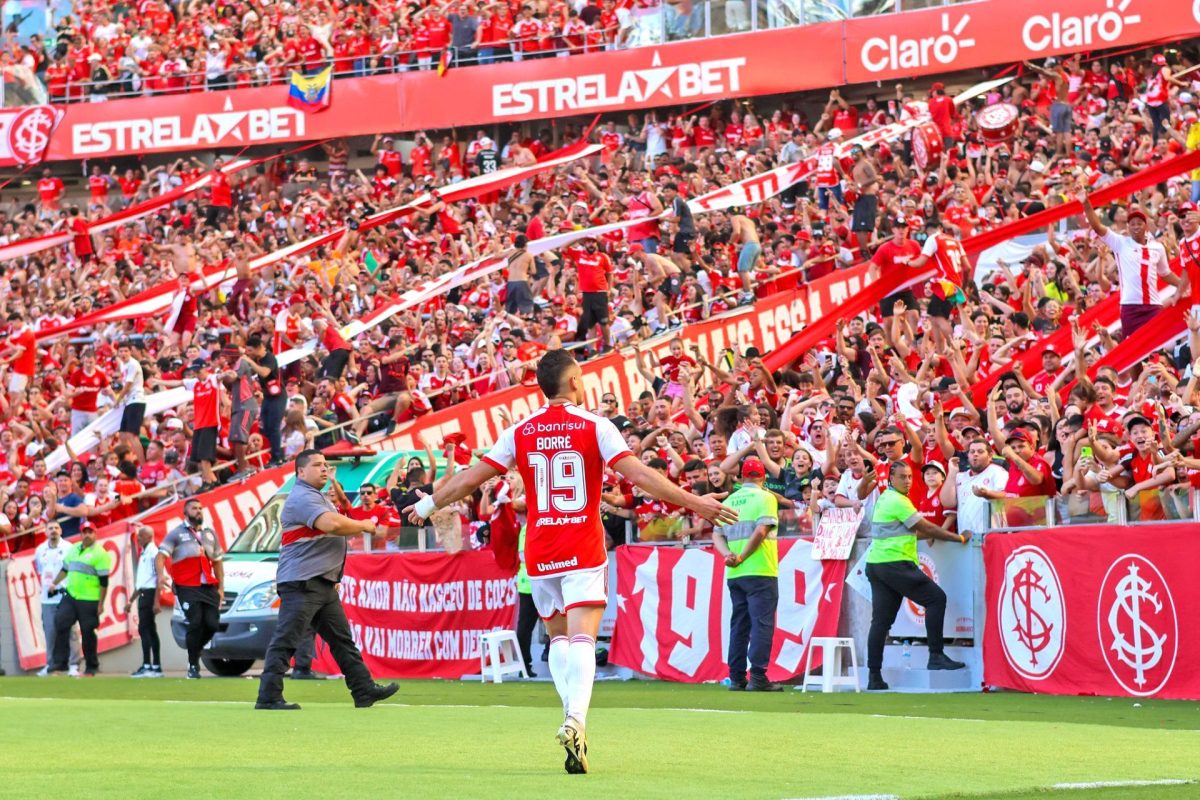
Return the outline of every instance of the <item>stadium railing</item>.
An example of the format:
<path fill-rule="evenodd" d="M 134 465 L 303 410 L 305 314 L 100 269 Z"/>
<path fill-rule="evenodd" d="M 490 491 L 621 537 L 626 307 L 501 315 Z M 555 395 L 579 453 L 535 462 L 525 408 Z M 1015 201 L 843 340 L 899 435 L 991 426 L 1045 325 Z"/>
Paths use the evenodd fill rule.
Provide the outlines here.
<path fill-rule="evenodd" d="M 618 31 L 616 40 L 586 52 L 654 46 L 676 41 L 717 37 L 730 34 L 754 32 L 953 5 L 971 0 L 703 0 L 696 2 L 677 0 L 634 11 L 628 19 L 628 26 Z M 229 69 L 212 81 L 207 80 L 205 71 L 174 73 L 169 77 L 184 84 L 176 88 L 147 90 L 144 77 L 116 75 L 106 82 L 68 81 L 62 93 L 49 96 L 52 103 L 94 102 L 100 99 L 182 94 L 197 91 L 219 91 L 247 86 L 284 85 L 288 76 L 272 75 L 269 67 L 260 64 L 244 69 Z M 357 63 L 349 69 L 334 69 L 334 78 L 360 77 L 437 68 L 440 54 L 427 50 L 409 50 L 358 58 L 355 62 L 377 61 L 373 67 Z M 471 51 L 460 54 L 449 48 L 454 68 L 492 64 L 498 59 Z M 555 38 L 553 48 L 538 55 L 567 56 L 585 51 L 567 44 L 560 36 Z M 501 45 L 519 51 L 520 40 L 508 40 Z M 33 104 L 37 102 L 4 102 L 4 106 Z M 39 83 L 40 96 L 45 98 L 45 90 Z"/>

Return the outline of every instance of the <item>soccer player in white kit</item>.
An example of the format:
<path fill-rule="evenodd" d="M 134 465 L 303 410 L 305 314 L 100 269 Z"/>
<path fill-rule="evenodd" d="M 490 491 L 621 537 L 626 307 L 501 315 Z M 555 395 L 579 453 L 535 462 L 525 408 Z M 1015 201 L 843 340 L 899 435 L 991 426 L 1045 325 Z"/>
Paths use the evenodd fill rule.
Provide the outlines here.
<path fill-rule="evenodd" d="M 451 478 L 433 493 L 407 509 L 413 522 L 421 525 L 435 510 L 468 496 L 482 484 L 516 466 L 527 490 L 525 562 L 531 583 L 534 602 L 550 633 L 549 667 L 564 708 L 564 719 L 556 737 L 566 752 L 565 768 L 568 773 L 588 772 L 585 726 L 595 673 L 595 642 L 607 597 L 607 558 L 599 508 L 605 468 L 610 467 L 652 496 L 686 508 L 717 525 L 733 524 L 737 515 L 714 498 L 688 493 L 634 457 L 612 421 L 580 408 L 584 398 L 582 370 L 566 350 L 552 350 L 542 357 L 537 367 L 537 381 L 548 403 L 503 432 L 494 447 L 478 463 Z"/>

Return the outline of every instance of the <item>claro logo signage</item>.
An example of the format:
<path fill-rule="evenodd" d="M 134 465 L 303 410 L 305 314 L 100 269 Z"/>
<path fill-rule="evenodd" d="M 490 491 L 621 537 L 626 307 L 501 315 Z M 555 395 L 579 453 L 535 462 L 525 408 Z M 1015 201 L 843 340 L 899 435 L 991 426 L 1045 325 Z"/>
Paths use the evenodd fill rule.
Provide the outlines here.
<path fill-rule="evenodd" d="M 246 145 L 280 140 L 285 141 L 305 137 L 305 114 L 288 106 L 257 108 L 243 111 L 233 110 L 231 99 L 226 99 L 223 111 L 206 113 L 106 120 L 72 124 L 70 130 L 72 155 L 83 156 L 112 153 L 203 148 L 241 143 Z M 147 110 L 154 107 L 146 103 Z"/>
<path fill-rule="evenodd" d="M 957 59 L 961 51 L 976 46 L 976 40 L 968 34 L 971 18 L 969 13 L 957 17 L 949 13 L 941 13 L 940 18 L 940 32 L 935 35 L 920 37 L 905 37 L 895 34 L 884 37 L 871 37 L 864 42 L 860 54 L 863 67 L 873 73 L 909 69 L 925 68 L 938 65 L 952 65 Z"/>
<path fill-rule="evenodd" d="M 741 90 L 742 72 L 746 64 L 746 57 L 707 60 L 662 67 L 660 55 L 655 51 L 649 67 L 618 73 L 599 73 L 493 85 L 492 93 L 493 114 L 498 117 L 532 114 L 552 114 L 641 104 L 653 101 L 680 101 L 692 98 L 732 94 Z"/>
<path fill-rule="evenodd" d="M 1034 15 L 1027 19 L 1022 29 L 1022 41 L 1027 48 L 1035 52 L 1096 46 L 1103 47 L 1110 43 L 1119 41 L 1126 32 L 1127 27 L 1139 24 L 1142 17 L 1138 14 L 1127 13 L 1133 0 L 1108 0 L 1104 11 L 1078 16 L 1055 13 Z"/>

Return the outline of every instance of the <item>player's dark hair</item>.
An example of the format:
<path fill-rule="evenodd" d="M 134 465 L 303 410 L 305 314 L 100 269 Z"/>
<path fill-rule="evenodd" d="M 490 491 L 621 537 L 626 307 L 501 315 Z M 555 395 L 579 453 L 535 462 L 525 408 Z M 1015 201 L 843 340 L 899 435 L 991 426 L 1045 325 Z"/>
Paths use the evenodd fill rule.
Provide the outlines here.
<path fill-rule="evenodd" d="M 889 485 L 891 484 L 892 480 L 897 474 L 898 471 L 907 472 L 910 470 L 909 465 L 903 461 L 894 461 L 890 463 L 889 472 Z"/>
<path fill-rule="evenodd" d="M 577 363 L 567 350 L 559 349 L 547 352 L 538 363 L 537 372 L 537 383 L 547 399 L 557 396 L 560 392 L 568 369 Z"/>
<path fill-rule="evenodd" d="M 314 456 L 318 456 L 322 454 L 320 450 L 316 449 L 307 449 L 302 451 L 296 456 L 295 465 L 295 470 L 297 473 L 302 469 L 308 465 Z"/>

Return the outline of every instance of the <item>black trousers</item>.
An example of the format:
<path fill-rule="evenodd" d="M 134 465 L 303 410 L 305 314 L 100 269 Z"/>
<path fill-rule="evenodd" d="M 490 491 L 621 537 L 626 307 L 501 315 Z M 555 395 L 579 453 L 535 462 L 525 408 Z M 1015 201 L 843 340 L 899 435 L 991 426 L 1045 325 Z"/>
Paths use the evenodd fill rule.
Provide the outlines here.
<path fill-rule="evenodd" d="M 775 627 L 775 619 L 778 602 L 778 582 L 776 577 L 758 576 L 731 578 L 727 581 L 731 600 L 731 614 L 729 648 L 727 658 L 731 683 L 744 684 L 747 680 L 747 658 L 752 679 L 757 682 L 765 681 Z"/>
<path fill-rule="evenodd" d="M 315 657 L 315 632 L 310 628 L 301 639 L 296 648 L 293 659 L 293 667 L 297 670 L 311 670 L 312 664 Z"/>
<path fill-rule="evenodd" d="M 77 621 L 80 627 L 81 639 L 86 671 L 95 671 L 99 668 L 96 630 L 99 626 L 99 601 L 80 600 L 64 593 L 58 606 L 55 619 L 56 635 L 51 671 L 67 671 L 70 644 L 70 630 Z"/>
<path fill-rule="evenodd" d="M 535 630 L 539 617 L 531 594 L 519 593 L 518 616 L 516 630 L 516 635 L 527 672 L 532 670 L 532 655 L 531 648 L 533 631 Z"/>
<path fill-rule="evenodd" d="M 143 664 L 161 666 L 160 641 L 156 623 L 156 615 L 154 609 L 154 605 L 157 589 L 140 589 L 138 593 L 138 610 L 139 618 L 138 629 L 143 655 Z"/>
<path fill-rule="evenodd" d="M 282 462 L 284 457 L 281 428 L 286 407 L 286 395 L 281 395 L 264 397 L 261 408 L 260 421 L 260 427 L 270 447 L 270 460 Z"/>
<path fill-rule="evenodd" d="M 283 678 L 301 640 L 313 629 L 325 640 L 335 661 L 345 677 L 345 682 L 354 698 L 362 698 L 373 688 L 374 682 L 355 644 L 334 582 L 319 577 L 301 581 L 285 581 L 276 585 L 281 602 L 277 627 L 267 651 L 260 681 L 258 701 L 267 703 L 282 700 Z"/>
<path fill-rule="evenodd" d="M 219 629 L 219 596 L 215 585 L 176 587 L 177 596 L 181 603 L 187 623 L 187 629 L 185 641 L 189 666 L 198 666 L 201 652 Z"/>
<path fill-rule="evenodd" d="M 876 671 L 881 670 L 885 640 L 905 597 L 924 607 L 928 650 L 931 655 L 944 652 L 943 626 L 947 602 L 946 593 L 914 563 L 908 561 L 867 564 L 866 573 L 872 589 L 873 615 L 868 637 L 867 665 L 869 670 Z"/>

